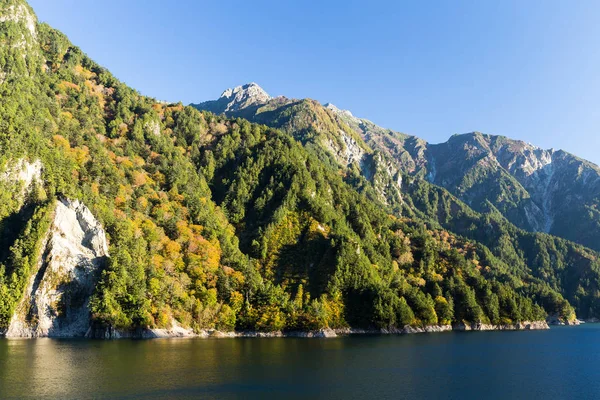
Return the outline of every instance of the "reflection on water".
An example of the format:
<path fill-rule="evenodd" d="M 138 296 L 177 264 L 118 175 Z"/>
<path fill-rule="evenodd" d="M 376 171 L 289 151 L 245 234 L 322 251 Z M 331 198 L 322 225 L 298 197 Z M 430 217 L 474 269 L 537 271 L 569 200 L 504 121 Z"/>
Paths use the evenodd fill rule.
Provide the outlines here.
<path fill-rule="evenodd" d="M 560 328 L 541 332 L 503 332 L 457 333 L 324 339 L 187 339 L 98 341 L 80 340 L 0 340 L 0 398 L 62 399 L 107 398 L 427 398 L 600 398 L 600 382 L 597 377 L 600 354 L 600 325 Z"/>

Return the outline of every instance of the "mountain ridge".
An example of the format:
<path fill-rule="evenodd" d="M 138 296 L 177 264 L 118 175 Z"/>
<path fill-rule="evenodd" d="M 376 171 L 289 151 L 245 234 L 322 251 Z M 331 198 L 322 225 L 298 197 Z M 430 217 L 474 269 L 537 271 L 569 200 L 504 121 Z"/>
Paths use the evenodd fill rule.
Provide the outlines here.
<path fill-rule="evenodd" d="M 338 116 L 347 126 L 360 135 L 371 148 L 385 153 L 398 171 L 423 178 L 447 189 L 478 211 L 486 211 L 488 202 L 499 209 L 512 223 L 528 231 L 552 233 L 600 251 L 600 215 L 597 210 L 600 206 L 600 166 L 562 150 L 544 149 L 528 143 L 500 135 L 493 135 L 474 132 L 452 135 L 447 141 L 433 144 L 419 138 L 381 127 L 366 119 L 356 117 L 348 110 L 343 110 L 330 103 L 325 103 L 323 107 Z M 254 103 L 252 109 L 241 105 L 236 110 L 214 109 L 210 111 L 231 116 L 240 116 L 278 127 L 278 124 L 264 117 L 263 109 L 282 106 L 266 98 Z M 202 110 L 204 102 L 193 106 Z"/>
<path fill-rule="evenodd" d="M 264 105 L 274 99 L 281 98 L 291 100 L 301 100 L 283 96 L 271 97 L 257 82 L 250 82 L 231 88 L 225 89 L 217 100 L 210 100 L 198 103 L 193 103 L 190 105 L 203 109 L 205 104 L 213 103 L 224 98 L 230 99 L 233 93 L 243 93 L 244 95 L 253 99 L 250 105 L 235 98 L 232 100 L 234 109 L 215 109 L 214 113 L 219 114 L 226 114 L 232 112 L 239 111 L 252 105 Z M 498 134 L 489 134 L 478 131 L 473 131 L 469 132 L 451 134 L 446 141 L 436 143 L 424 141 L 431 146 L 435 146 L 450 142 L 451 140 L 462 137 L 470 137 L 480 135 L 515 141 L 536 149 L 551 153 L 558 152 L 563 152 L 572 156 L 588 164 L 592 164 L 596 169 L 600 170 L 600 167 L 594 162 L 587 160 L 565 150 L 552 148 L 546 149 L 529 142 L 519 139 L 514 139 L 509 136 Z M 326 102 L 321 104 L 326 108 L 336 113 L 350 118 L 356 122 L 374 126 L 378 129 L 406 137 L 422 140 L 417 136 L 399 132 L 389 128 L 382 127 L 370 120 L 365 118 L 355 116 L 351 110 L 339 108 L 334 103 Z M 262 94 L 253 95 L 253 91 Z"/>

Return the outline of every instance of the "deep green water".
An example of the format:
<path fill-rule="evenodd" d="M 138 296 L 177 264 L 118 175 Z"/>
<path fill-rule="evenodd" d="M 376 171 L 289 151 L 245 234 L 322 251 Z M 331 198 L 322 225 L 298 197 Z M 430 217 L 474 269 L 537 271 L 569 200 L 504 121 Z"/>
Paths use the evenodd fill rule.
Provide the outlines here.
<path fill-rule="evenodd" d="M 183 398 L 221 399 L 234 398 L 292 398 L 361 399 L 366 398 L 471 399 L 494 398 L 502 399 L 533 398 L 600 399 L 600 324 L 576 327 L 557 327 L 548 331 L 451 333 L 393 336 L 352 337 L 328 339 L 182 339 L 99 341 L 81 340 L 0 340 L 0 398 L 65 399 L 107 398 L 156 399 Z"/>

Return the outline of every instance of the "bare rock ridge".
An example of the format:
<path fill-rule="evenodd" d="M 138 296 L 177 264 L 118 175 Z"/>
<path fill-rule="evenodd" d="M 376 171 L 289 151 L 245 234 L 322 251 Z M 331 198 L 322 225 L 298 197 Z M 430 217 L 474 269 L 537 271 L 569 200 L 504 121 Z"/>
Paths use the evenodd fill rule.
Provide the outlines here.
<path fill-rule="evenodd" d="M 324 106 L 326 108 L 337 114 L 343 115 L 354 120 L 355 122 L 360 123 L 362 120 L 354 116 L 349 110 L 343 110 L 338 108 L 338 107 L 331 103 L 325 103 Z"/>
<path fill-rule="evenodd" d="M 402 203 L 402 177 L 400 172 L 394 162 L 393 158 L 381 153 L 375 154 L 370 163 L 365 161 L 364 154 L 360 153 L 360 158 L 355 155 L 352 158 L 348 156 L 348 165 L 357 160 L 361 171 L 365 177 L 373 183 L 381 201 L 386 204 L 390 205 L 390 200 Z M 366 134 L 375 132 L 380 133 L 386 133 L 386 130 L 377 126 L 369 120 L 359 118 L 354 116 L 351 111 L 341 109 L 331 103 L 327 103 L 322 106 L 330 111 L 343 123 L 356 133 L 367 143 Z M 359 145 L 353 140 L 349 143 L 349 136 L 345 132 L 340 130 L 345 144 L 346 152 L 351 154 L 356 154 L 355 148 L 360 149 Z M 377 146 L 371 146 L 373 150 L 377 150 Z"/>
<path fill-rule="evenodd" d="M 84 336 L 90 325 L 89 301 L 97 279 L 97 272 L 108 256 L 108 244 L 104 230 L 86 206 L 76 200 L 63 199 L 56 202 L 53 221 L 43 247 L 43 252 L 38 263 L 37 271 L 32 274 L 25 293 L 12 318 L 6 337 L 73 337 Z"/>
<path fill-rule="evenodd" d="M 255 83 L 249 83 L 233 88 L 226 89 L 217 100 L 213 100 L 204 102 L 194 105 L 196 108 L 212 112 L 216 114 L 225 114 L 229 116 L 233 114 L 248 112 L 251 113 L 273 99 L 265 90 Z"/>
<path fill-rule="evenodd" d="M 226 112 L 235 111 L 257 104 L 265 103 L 271 99 L 267 92 L 263 90 L 260 86 L 255 83 L 250 83 L 245 85 L 227 89 L 222 94 L 220 98 L 227 101 L 227 105 L 224 111 Z"/>

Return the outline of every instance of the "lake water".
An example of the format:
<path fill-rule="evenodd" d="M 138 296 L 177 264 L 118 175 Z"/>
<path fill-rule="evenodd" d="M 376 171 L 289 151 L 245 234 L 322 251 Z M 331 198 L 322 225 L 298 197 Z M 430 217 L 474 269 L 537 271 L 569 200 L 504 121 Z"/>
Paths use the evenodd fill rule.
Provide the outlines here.
<path fill-rule="evenodd" d="M 200 398 L 204 399 L 253 398 L 289 398 L 364 399 L 368 398 L 469 399 L 496 398 L 500 399 L 537 398 L 589 399 L 600 398 L 600 324 L 588 324 L 577 327 L 557 327 L 548 331 L 443 333 L 397 336 L 366 336 L 323 339 L 272 338 L 256 339 L 177 339 L 105 341 L 40 339 L 36 340 L 0 340 L 0 398 L 62 399 L 113 398 L 139 399 Z"/>

